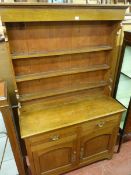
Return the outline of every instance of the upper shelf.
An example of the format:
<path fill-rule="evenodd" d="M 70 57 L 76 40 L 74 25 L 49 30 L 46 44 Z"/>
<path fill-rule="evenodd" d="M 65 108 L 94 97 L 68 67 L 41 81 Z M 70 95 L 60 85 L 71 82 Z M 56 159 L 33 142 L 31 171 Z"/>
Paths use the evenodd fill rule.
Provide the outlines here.
<path fill-rule="evenodd" d="M 30 58 L 41 57 L 54 56 L 61 55 L 76 54 L 80 53 L 95 52 L 100 51 L 111 50 L 112 48 L 112 47 L 107 45 L 104 45 L 100 46 L 88 47 L 76 49 L 69 49 L 57 51 L 53 51 L 35 54 L 33 54 L 35 53 L 31 54 L 23 55 L 25 54 L 17 55 L 12 55 L 12 59 L 19 59 Z"/>

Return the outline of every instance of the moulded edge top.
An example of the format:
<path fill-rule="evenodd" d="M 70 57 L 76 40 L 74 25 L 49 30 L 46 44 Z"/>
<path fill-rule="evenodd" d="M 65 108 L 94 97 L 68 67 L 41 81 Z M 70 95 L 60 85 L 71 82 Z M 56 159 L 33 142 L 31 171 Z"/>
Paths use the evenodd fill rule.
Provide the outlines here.
<path fill-rule="evenodd" d="M 20 2 L 22 3 L 15 2 L 17 3 L 0 3 L 0 8 L 18 8 L 16 7 L 20 8 L 19 7 L 29 8 L 29 7 L 33 8 L 37 7 L 46 8 L 46 7 L 51 8 L 88 8 L 95 9 L 93 8 L 98 9 L 125 9 L 129 7 L 129 5 L 124 5 L 112 4 L 108 5 L 110 4 L 66 4 L 58 3 L 54 4 L 56 3 L 51 4 L 45 3 L 36 3 L 38 2 L 34 3 L 36 2 L 32 3 L 28 3 L 22 2 L 24 3 Z"/>
<path fill-rule="evenodd" d="M 35 22 L 40 21 L 38 22 L 45 21 L 102 21 L 100 20 L 105 21 L 105 20 L 112 21 L 116 20 L 118 21 L 123 20 L 125 15 L 125 11 L 128 6 L 124 5 L 125 6 L 115 5 L 101 5 L 79 4 L 81 5 L 75 4 L 55 4 L 35 3 L 1 3 L 0 6 L 0 14 L 2 22 Z M 36 9 L 35 11 L 33 10 Z"/>

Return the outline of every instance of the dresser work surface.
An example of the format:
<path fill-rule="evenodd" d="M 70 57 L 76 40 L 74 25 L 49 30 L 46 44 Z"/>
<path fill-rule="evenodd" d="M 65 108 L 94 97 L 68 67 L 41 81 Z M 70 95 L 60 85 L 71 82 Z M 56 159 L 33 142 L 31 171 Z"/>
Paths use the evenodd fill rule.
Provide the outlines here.
<path fill-rule="evenodd" d="M 56 129 L 69 126 L 88 121 L 95 119 L 101 118 L 105 116 L 107 116 L 121 112 L 125 110 L 120 104 L 110 97 L 104 96 L 100 97 L 97 97 L 81 100 L 77 102 L 62 105 L 62 104 L 52 108 L 46 109 L 40 109 L 38 108 L 42 108 L 42 104 L 38 104 L 26 106 L 25 109 L 23 107 L 20 113 L 20 119 L 21 137 L 23 138 L 42 133 L 50 131 Z"/>

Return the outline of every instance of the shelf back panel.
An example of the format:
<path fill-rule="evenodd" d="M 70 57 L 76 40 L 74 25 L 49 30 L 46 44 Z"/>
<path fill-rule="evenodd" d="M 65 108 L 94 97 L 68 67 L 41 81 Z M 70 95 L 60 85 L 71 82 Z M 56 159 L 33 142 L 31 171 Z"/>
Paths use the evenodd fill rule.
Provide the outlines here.
<path fill-rule="evenodd" d="M 102 71 L 101 70 L 99 71 L 85 73 L 81 73 L 73 75 L 68 75 L 56 77 L 43 79 L 37 80 L 28 81 L 19 83 L 18 84 L 19 93 L 20 95 L 25 94 L 39 93 L 42 92 L 46 94 L 46 93 L 54 91 L 60 91 L 68 89 L 74 89 L 79 88 L 77 89 L 90 85 L 90 83 L 94 83 L 104 81 L 105 71 L 106 70 Z"/>
<path fill-rule="evenodd" d="M 99 22 L 95 21 L 91 22 L 81 22 L 83 21 L 77 22 L 48 22 L 16 23 L 9 23 L 7 26 L 8 36 L 10 44 L 10 49 L 12 54 L 19 55 L 38 54 L 45 53 L 53 51 L 62 51 L 72 49 L 77 49 L 86 47 L 90 46 L 112 45 L 112 37 L 110 37 L 113 29 L 114 23 L 108 22 Z M 98 37 L 101 36 L 103 37 Z"/>
<path fill-rule="evenodd" d="M 33 74 L 40 73 L 53 72 L 58 71 L 62 71 L 66 70 L 68 71 L 71 69 L 76 69 L 92 67 L 92 68 L 96 66 L 101 65 L 108 64 L 107 59 L 108 58 L 107 51 L 99 51 L 101 52 L 89 53 L 78 54 L 68 55 L 57 56 L 45 57 L 40 57 L 36 58 L 24 59 L 13 60 L 13 64 L 16 76 Z"/>

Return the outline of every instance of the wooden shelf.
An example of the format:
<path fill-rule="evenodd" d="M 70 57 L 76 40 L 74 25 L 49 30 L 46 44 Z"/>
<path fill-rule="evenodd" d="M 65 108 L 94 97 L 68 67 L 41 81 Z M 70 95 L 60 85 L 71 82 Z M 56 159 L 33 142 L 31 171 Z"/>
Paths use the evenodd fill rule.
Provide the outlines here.
<path fill-rule="evenodd" d="M 21 101 L 22 102 L 31 100 L 36 99 L 48 97 L 62 94 L 73 92 L 84 90 L 92 89 L 95 88 L 107 86 L 107 82 L 105 81 L 100 81 L 102 82 L 90 83 L 84 84 L 84 87 L 83 84 L 76 88 L 77 87 L 73 88 L 74 87 L 66 89 L 59 90 L 61 89 L 55 90 L 48 90 L 43 93 L 36 93 L 30 94 L 20 95 L 20 97 L 19 101 Z"/>
<path fill-rule="evenodd" d="M 81 68 L 73 68 L 69 70 L 70 69 L 62 70 L 58 70 L 54 71 L 46 72 L 31 74 L 26 75 L 16 76 L 16 82 L 19 82 L 17 83 L 27 81 L 40 79 L 44 78 L 48 78 L 52 77 L 61 76 L 73 74 L 82 73 L 88 72 L 101 70 L 105 70 L 111 68 L 108 65 L 104 64 L 103 65 L 99 65 L 87 67 Z"/>
<path fill-rule="evenodd" d="M 112 48 L 111 46 L 105 45 L 100 45 L 102 46 L 87 47 L 79 49 L 69 49 L 58 51 L 53 51 L 41 53 L 35 53 L 24 55 L 23 54 L 19 55 L 12 55 L 12 59 L 16 59 L 31 58 L 40 57 L 55 56 L 59 55 L 74 54 L 83 53 L 92 52 L 103 51 L 107 50 L 111 50 Z"/>

